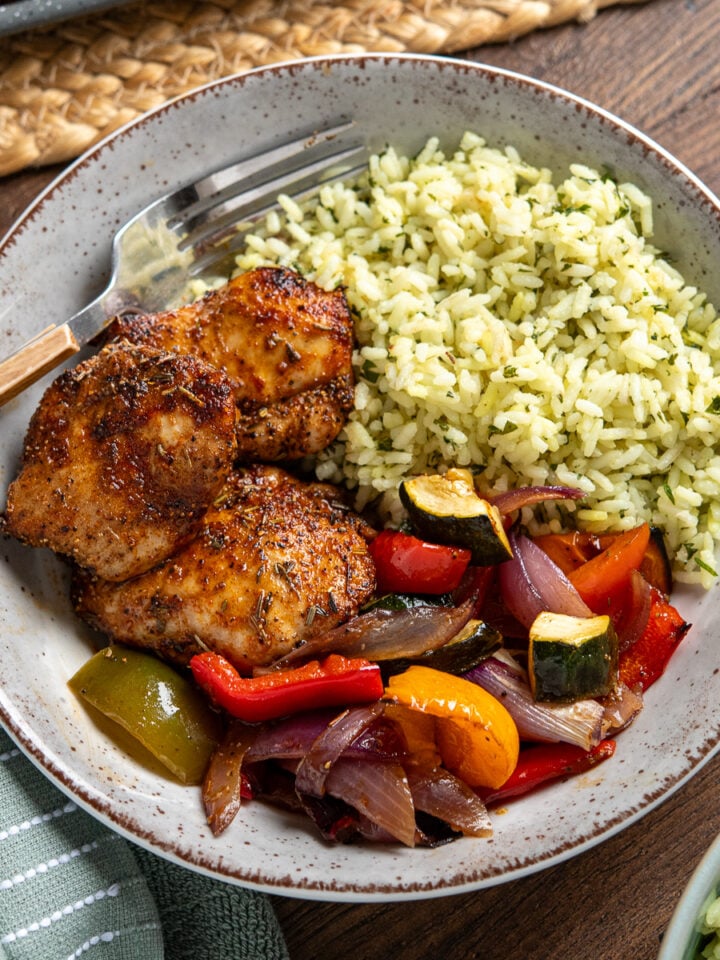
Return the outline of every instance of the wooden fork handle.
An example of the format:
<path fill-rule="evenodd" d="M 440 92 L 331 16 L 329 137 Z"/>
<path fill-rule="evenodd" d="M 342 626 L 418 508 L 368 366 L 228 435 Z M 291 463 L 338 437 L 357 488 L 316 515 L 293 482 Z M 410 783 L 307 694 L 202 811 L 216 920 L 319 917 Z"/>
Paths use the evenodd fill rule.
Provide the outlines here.
<path fill-rule="evenodd" d="M 0 364 L 0 406 L 17 395 L 41 377 L 79 350 L 80 346 L 68 324 L 64 324 L 58 327 L 50 327 Z"/>

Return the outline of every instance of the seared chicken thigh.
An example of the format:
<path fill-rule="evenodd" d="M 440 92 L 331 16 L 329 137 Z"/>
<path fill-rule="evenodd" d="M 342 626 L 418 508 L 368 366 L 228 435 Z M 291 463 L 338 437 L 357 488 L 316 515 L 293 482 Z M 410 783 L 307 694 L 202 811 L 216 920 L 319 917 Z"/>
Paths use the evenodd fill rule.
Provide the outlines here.
<path fill-rule="evenodd" d="M 327 292 L 289 269 L 263 266 L 239 276 L 190 305 L 156 314 L 119 317 L 109 326 L 108 335 L 161 349 L 196 355 L 222 370 L 232 381 L 238 412 L 238 457 L 248 462 L 297 459 L 326 447 L 338 434 L 353 404 L 352 347 L 352 317 L 342 290 Z"/>
<path fill-rule="evenodd" d="M 273 662 L 298 645 L 353 616 L 374 590 L 374 566 L 365 541 L 372 531 L 338 499 L 340 492 L 324 484 L 302 482 L 275 466 L 253 466 L 231 474 L 223 490 L 205 516 L 201 531 L 188 545 L 154 570 L 123 584 L 107 583 L 78 570 L 73 583 L 73 601 L 78 614 L 113 640 L 152 649 L 163 658 L 186 664 L 192 655 L 209 648 L 225 656 L 242 671 Z"/>
<path fill-rule="evenodd" d="M 201 360 L 117 342 L 57 378 L 45 392 L 28 428 L 19 475 L 10 485 L 4 520 L 5 530 L 27 544 L 52 548 L 107 580 L 123 580 L 141 573 L 171 554 L 194 533 L 206 509 L 219 492 L 232 465 L 236 447 L 234 403 L 227 377 Z"/>

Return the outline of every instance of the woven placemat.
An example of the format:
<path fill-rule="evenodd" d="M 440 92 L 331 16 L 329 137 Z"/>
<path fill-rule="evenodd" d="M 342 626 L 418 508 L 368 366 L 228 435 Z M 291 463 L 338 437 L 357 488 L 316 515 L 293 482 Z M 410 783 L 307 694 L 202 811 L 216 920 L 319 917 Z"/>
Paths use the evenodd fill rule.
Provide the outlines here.
<path fill-rule="evenodd" d="M 510 40 L 539 29 L 570 21 L 587 22 L 602 8 L 618 2 L 638 3 L 646 0 L 364 0 L 218 0 L 211 3 L 186 0 L 143 0 L 117 9 L 19 33 L 0 40 L 0 177 L 27 168 L 69 161 L 121 125 L 198 85 L 261 65 L 292 58 L 332 53 L 397 52 L 448 54 Z"/>

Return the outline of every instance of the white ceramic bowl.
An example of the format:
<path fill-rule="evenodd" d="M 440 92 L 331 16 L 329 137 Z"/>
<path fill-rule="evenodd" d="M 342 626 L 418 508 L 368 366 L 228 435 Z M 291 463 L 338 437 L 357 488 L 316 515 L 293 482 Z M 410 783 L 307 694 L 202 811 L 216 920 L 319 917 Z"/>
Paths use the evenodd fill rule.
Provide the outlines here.
<path fill-rule="evenodd" d="M 694 626 L 666 672 L 647 697 L 645 711 L 621 737 L 615 757 L 592 772 L 512 804 L 505 815 L 496 817 L 492 841 L 465 839 L 434 850 L 325 845 L 305 822 L 259 804 L 248 804 L 225 835 L 213 839 L 204 821 L 197 791 L 180 786 L 131 760 L 94 726 L 65 683 L 91 652 L 90 638 L 71 613 L 63 568 L 49 553 L 6 542 L 0 572 L 0 720 L 31 759 L 79 803 L 126 836 L 194 869 L 259 889 L 320 899 L 369 900 L 433 896 L 481 888 L 528 874 L 583 851 L 638 819 L 686 781 L 718 748 L 720 737 L 720 677 L 714 651 L 720 641 L 720 624 L 712 609 L 716 590 L 703 595 L 680 590 L 676 602 Z M 124 129 L 86 155 L 51 185 L 0 246 L 0 305 L 4 348 L 12 348 L 51 322 L 61 322 L 97 294 L 108 271 L 112 233 L 122 222 L 151 199 L 234 159 L 342 118 L 354 118 L 357 132 L 376 149 L 389 142 L 414 152 L 434 133 L 450 146 L 467 127 L 482 133 L 491 145 L 514 144 L 527 160 L 564 172 L 575 159 L 613 171 L 620 180 L 631 179 L 655 198 L 656 243 L 671 252 L 683 273 L 720 303 L 720 204 L 689 172 L 640 132 L 583 100 L 536 81 L 466 62 L 432 57 L 367 55 L 355 57 L 323 58 L 274 66 L 211 85 L 164 107 Z M 38 385 L 0 411 L 2 443 L 1 482 L 5 486 L 15 471 L 26 425 L 44 385 Z"/>
<path fill-rule="evenodd" d="M 677 905 L 667 929 L 663 936 L 658 960 L 695 960 L 698 954 L 698 947 L 703 940 L 700 930 L 703 917 L 709 901 L 720 895 L 720 837 L 718 837 L 705 854 L 693 873 Z"/>

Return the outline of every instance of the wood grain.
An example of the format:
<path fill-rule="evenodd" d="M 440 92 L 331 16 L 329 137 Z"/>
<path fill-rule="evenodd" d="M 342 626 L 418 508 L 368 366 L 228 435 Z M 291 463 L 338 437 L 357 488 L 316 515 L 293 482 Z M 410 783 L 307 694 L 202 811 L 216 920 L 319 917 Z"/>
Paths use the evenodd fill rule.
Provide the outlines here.
<path fill-rule="evenodd" d="M 53 326 L 44 331 L 27 344 L 22 350 L 0 363 L 0 406 L 7 402 L 78 351 L 80 347 L 68 323 L 57 327 Z"/>
<path fill-rule="evenodd" d="M 677 793 L 633 825 L 593 849 L 548 870 L 483 891 L 437 899 L 375 905 L 324 904 L 278 897 L 272 898 L 284 929 L 292 960 L 377 960 L 508 960 L 515 957 L 533 960 L 655 960 L 663 933 L 688 878 L 720 828 L 720 757 L 716 757 Z M 716 193 L 720 193 L 720 57 L 720 4 L 714 0 L 654 0 L 649 6 L 612 8 L 586 25 L 568 25 L 540 31 L 508 45 L 487 47 L 466 53 L 469 59 L 515 70 L 573 91 L 634 124 L 680 160 Z"/>
<path fill-rule="evenodd" d="M 515 957 L 534 960 L 654 960 L 661 937 L 690 874 L 720 829 L 720 755 L 708 763 L 684 786 L 650 813 L 598 846 L 550 869 L 475 893 L 435 899 L 377 904 L 325 903 L 273 896 L 273 902 L 285 932 L 292 960 L 508 960 Z M 509 44 L 468 51 L 465 56 L 525 73 L 573 91 L 636 125 L 684 163 L 715 192 L 720 194 L 720 3 L 716 0 L 653 0 L 649 4 L 612 7 L 585 25 L 571 24 L 542 30 Z M 0 234 L 4 232 L 58 170 L 50 168 L 0 179 Z"/>
<path fill-rule="evenodd" d="M 469 55 L 471 59 L 515 70 L 563 87 L 622 117 L 650 136 L 692 170 L 716 194 L 720 193 L 720 122 L 720 58 L 717 53 L 720 34 L 720 3 L 709 0 L 655 0 L 647 7 L 619 7 L 604 12 L 588 24 L 563 26 L 539 32 L 505 47 L 486 47 Z"/>
<path fill-rule="evenodd" d="M 516 881 L 481 891 L 437 899 L 375 905 L 323 904 L 277 897 L 272 898 L 284 929 L 292 960 L 309 958 L 367 960 L 386 957 L 395 960 L 505 960 L 515 956 L 535 960 L 653 960 L 676 903 L 695 866 L 720 829 L 720 806 L 717 802 L 720 758 L 714 759 L 670 799 L 636 823 L 599 845 L 557 866 Z"/>
<path fill-rule="evenodd" d="M 25 1 L 21 18 L 8 15 L 0 4 L 0 113 L 3 125 L 0 140 L 0 175 L 72 159 L 126 123 L 172 98 L 233 73 L 301 57 L 367 51 L 449 54 L 482 44 L 505 41 L 558 23 L 589 19 L 601 9 L 619 2 L 646 3 L 650 0 L 400 0 L 189 0 L 136 0 L 132 4 L 110 3 L 117 9 L 46 26 L 41 33 L 19 29 L 24 20 L 37 23 L 62 11 L 58 5 Z"/>

